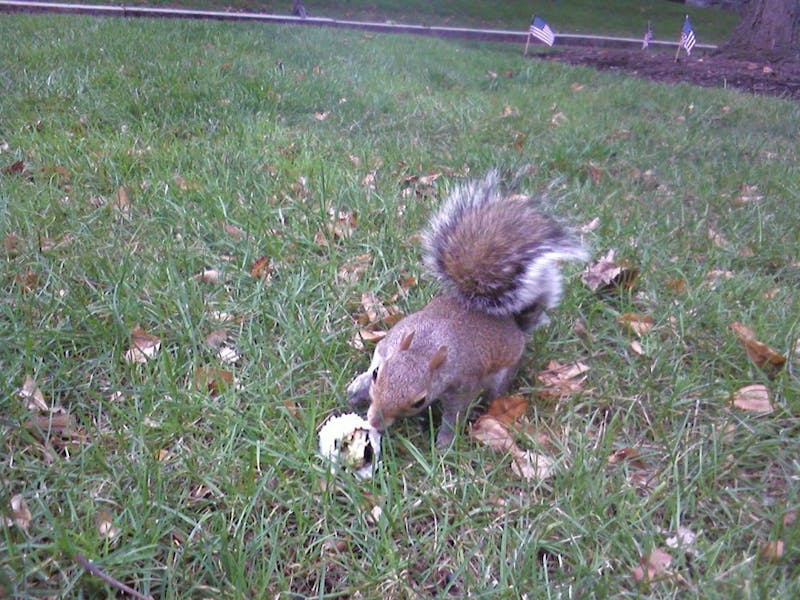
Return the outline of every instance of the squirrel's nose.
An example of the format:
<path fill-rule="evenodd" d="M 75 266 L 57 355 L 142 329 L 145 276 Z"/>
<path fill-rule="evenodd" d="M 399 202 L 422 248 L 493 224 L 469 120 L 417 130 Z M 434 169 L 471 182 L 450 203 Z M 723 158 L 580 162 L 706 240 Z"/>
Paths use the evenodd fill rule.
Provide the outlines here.
<path fill-rule="evenodd" d="M 368 410 L 367 416 L 367 420 L 370 426 L 379 431 L 382 431 L 391 425 L 393 419 L 387 417 L 383 413 L 375 404 L 371 404 Z"/>

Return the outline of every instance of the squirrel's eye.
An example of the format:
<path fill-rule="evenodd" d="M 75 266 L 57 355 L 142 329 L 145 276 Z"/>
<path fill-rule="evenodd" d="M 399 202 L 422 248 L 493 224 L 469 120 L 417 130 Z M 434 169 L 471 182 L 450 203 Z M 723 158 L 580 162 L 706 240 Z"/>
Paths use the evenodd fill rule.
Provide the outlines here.
<path fill-rule="evenodd" d="M 374 381 L 377 379 L 378 375 L 378 368 L 376 367 L 372 372 L 372 381 Z"/>
<path fill-rule="evenodd" d="M 412 408 L 416 410 L 420 409 L 424 406 L 425 406 L 426 401 L 426 397 L 424 395 L 423 397 L 412 404 Z"/>

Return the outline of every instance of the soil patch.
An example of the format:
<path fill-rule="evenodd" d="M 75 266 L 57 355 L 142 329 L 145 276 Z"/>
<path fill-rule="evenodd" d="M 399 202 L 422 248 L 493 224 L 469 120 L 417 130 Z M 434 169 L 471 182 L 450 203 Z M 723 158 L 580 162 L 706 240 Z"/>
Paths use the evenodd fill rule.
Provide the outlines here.
<path fill-rule="evenodd" d="M 666 83 L 687 83 L 705 87 L 727 87 L 755 94 L 776 96 L 800 101 L 800 62 L 789 63 L 785 62 L 779 63 L 756 62 L 733 59 L 711 54 L 688 57 L 682 51 L 678 63 L 674 59 L 674 54 L 664 52 L 599 48 L 567 48 L 535 55 L 539 59 L 556 61 L 574 65 L 581 65 L 603 70 L 623 72 L 630 75 Z"/>

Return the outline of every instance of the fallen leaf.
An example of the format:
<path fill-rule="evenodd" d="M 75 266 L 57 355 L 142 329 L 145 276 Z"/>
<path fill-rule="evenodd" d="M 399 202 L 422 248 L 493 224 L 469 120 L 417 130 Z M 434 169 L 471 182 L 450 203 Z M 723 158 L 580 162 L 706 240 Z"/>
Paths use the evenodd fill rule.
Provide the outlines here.
<path fill-rule="evenodd" d="M 369 190 L 376 190 L 376 185 L 377 169 L 373 169 L 373 170 L 367 173 L 364 177 L 361 182 L 362 186 Z"/>
<path fill-rule="evenodd" d="M 155 357 L 160 348 L 161 342 L 159 338 L 153 335 L 149 334 L 143 329 L 137 325 L 131 330 L 130 337 L 130 347 L 124 354 L 125 361 L 129 363 L 142 364 Z"/>
<path fill-rule="evenodd" d="M 626 447 L 615 450 L 608 458 L 607 463 L 611 465 L 627 462 L 638 468 L 644 468 L 645 466 L 644 462 L 640 459 L 640 454 L 638 449 L 634 447 Z"/>
<path fill-rule="evenodd" d="M 591 291 L 606 291 L 616 289 L 631 289 L 640 272 L 626 261 L 615 262 L 615 250 L 611 249 L 606 255 L 586 268 L 580 277 Z"/>
<path fill-rule="evenodd" d="M 363 278 L 364 274 L 372 265 L 372 261 L 373 257 L 371 251 L 351 258 L 339 268 L 338 274 L 340 279 L 353 283 L 357 283 Z"/>
<path fill-rule="evenodd" d="M 25 421 L 22 426 L 29 431 L 43 442 L 48 442 L 57 449 L 63 449 L 84 444 L 89 441 L 88 435 L 78 424 L 73 415 L 66 413 L 52 413 L 47 415 L 39 415 Z"/>
<path fill-rule="evenodd" d="M 617 322 L 633 333 L 640 337 L 652 330 L 655 322 L 653 317 L 648 315 L 643 315 L 635 313 L 623 313 L 617 320 Z"/>
<path fill-rule="evenodd" d="M 220 360 L 224 363 L 229 364 L 233 364 L 239 361 L 240 357 L 241 358 L 235 348 L 228 346 L 226 346 L 219 349 L 217 355 Z"/>
<path fill-rule="evenodd" d="M 675 549 L 679 548 L 691 554 L 697 554 L 698 552 L 695 546 L 695 543 L 698 536 L 694 531 L 689 528 L 679 524 L 677 533 L 673 536 L 667 537 L 665 540 L 665 544 L 669 547 Z"/>
<path fill-rule="evenodd" d="M 739 194 L 732 200 L 735 205 L 742 205 L 760 202 L 764 197 L 762 194 L 758 193 L 758 186 L 744 183 L 740 186 Z"/>
<path fill-rule="evenodd" d="M 222 348 L 228 339 L 228 331 L 225 329 L 216 329 L 207 334 L 205 338 L 206 341 L 212 348 L 217 349 Z"/>
<path fill-rule="evenodd" d="M 522 396 L 504 396 L 493 399 L 489 404 L 486 415 L 494 418 L 505 426 L 512 426 L 523 416 L 527 413 L 528 407 L 528 400 Z"/>
<path fill-rule="evenodd" d="M 29 181 L 33 181 L 33 176 L 27 168 L 23 160 L 19 160 L 5 166 L 0 170 L 0 174 L 5 175 L 20 176 Z"/>
<path fill-rule="evenodd" d="M 12 519 L 8 521 L 9 526 L 15 525 L 24 530 L 28 529 L 32 517 L 31 513 L 23 496 L 19 494 L 12 496 L 10 504 L 11 506 Z"/>
<path fill-rule="evenodd" d="M 681 294 L 685 292 L 687 287 L 687 283 L 685 279 L 681 278 L 674 278 L 666 281 L 665 284 L 668 289 L 677 294 Z"/>
<path fill-rule="evenodd" d="M 316 111 L 314 114 L 314 118 L 319 121 L 323 121 L 327 119 L 330 113 L 325 111 Z"/>
<path fill-rule="evenodd" d="M 527 480 L 549 477 L 552 473 L 553 460 L 548 457 L 531 452 L 522 451 L 514 440 L 508 429 L 497 419 L 489 415 L 483 415 L 477 419 L 470 429 L 470 434 L 473 438 L 496 451 L 509 453 L 513 460 L 511 468 L 516 475 Z"/>
<path fill-rule="evenodd" d="M 669 574 L 668 569 L 671 563 L 672 557 L 666 552 L 658 548 L 654 548 L 651 553 L 641 558 L 639 565 L 633 569 L 633 576 L 636 581 L 642 583 L 648 583 L 665 577 Z"/>
<path fill-rule="evenodd" d="M 552 398 L 557 399 L 575 394 L 583 391 L 583 384 L 586 378 L 581 376 L 589 370 L 588 366 L 580 362 L 562 364 L 554 360 L 550 360 L 544 369 L 535 374 L 537 381 L 543 389 L 538 390 L 538 395 L 545 398 Z"/>
<path fill-rule="evenodd" d="M 710 225 L 707 230 L 707 235 L 709 240 L 717 247 L 724 249 L 730 248 L 730 244 L 727 239 L 714 229 Z"/>
<path fill-rule="evenodd" d="M 569 120 L 563 112 L 556 112 L 551 118 L 551 125 L 555 127 L 559 126 L 564 122 Z"/>
<path fill-rule="evenodd" d="M 9 257 L 17 257 L 21 252 L 21 241 L 16 232 L 12 231 L 3 237 L 2 244 L 3 249 Z"/>
<path fill-rule="evenodd" d="M 781 355 L 764 343 L 756 340 L 754 332 L 746 326 L 738 322 L 733 322 L 731 327 L 739 341 L 743 344 L 748 355 L 753 362 L 757 367 L 761 368 L 771 376 L 774 376 L 784 365 L 786 361 L 785 357 Z"/>
<path fill-rule="evenodd" d="M 246 238 L 246 233 L 242 229 L 237 226 L 226 223 L 222 224 L 223 231 L 235 241 L 241 241 Z"/>
<path fill-rule="evenodd" d="M 774 541 L 770 541 L 764 544 L 761 549 L 761 554 L 763 558 L 770 562 L 777 562 L 783 557 L 784 553 L 785 545 L 783 540 L 779 539 Z"/>
<path fill-rule="evenodd" d="M 100 536 L 110 540 L 117 538 L 120 534 L 120 530 L 113 526 L 113 516 L 106 510 L 100 510 L 95 517 L 95 522 Z"/>
<path fill-rule="evenodd" d="M 206 269 L 194 276 L 194 278 L 208 284 L 218 284 L 222 279 L 220 270 L 215 269 Z"/>
<path fill-rule="evenodd" d="M 751 412 L 766 413 L 771 413 L 774 409 L 771 403 L 768 390 L 766 386 L 762 384 L 753 384 L 744 387 L 733 393 L 733 405 L 739 409 Z"/>
<path fill-rule="evenodd" d="M 126 221 L 131 219 L 131 203 L 126 189 L 124 186 L 120 186 L 117 191 L 116 199 L 112 203 L 112 207 L 115 217 L 118 221 Z"/>
<path fill-rule="evenodd" d="M 19 391 L 19 395 L 23 400 L 27 401 L 26 406 L 27 410 L 44 412 L 48 412 L 49 408 L 40 389 L 36 384 L 32 377 L 27 374 L 22 387 Z"/>
<path fill-rule="evenodd" d="M 212 488 L 204 484 L 200 484 L 189 493 L 189 498 L 196 501 L 208 498 L 212 496 L 213 492 Z"/>
<path fill-rule="evenodd" d="M 332 209 L 328 212 L 332 221 L 328 225 L 328 229 L 333 235 L 335 239 L 342 239 L 349 238 L 353 233 L 357 224 L 357 217 L 355 213 L 351 211 L 339 211 Z"/>
<path fill-rule="evenodd" d="M 193 376 L 193 381 L 195 389 L 202 392 L 208 392 L 211 396 L 215 396 L 227 389 L 233 384 L 234 380 L 233 373 L 222 368 L 213 366 L 202 366 L 195 369 Z"/>
<path fill-rule="evenodd" d="M 273 266 L 272 259 L 266 256 L 262 256 L 254 261 L 251 267 L 250 272 L 251 277 L 258 279 L 262 279 L 266 281 L 270 281 L 274 270 Z"/>

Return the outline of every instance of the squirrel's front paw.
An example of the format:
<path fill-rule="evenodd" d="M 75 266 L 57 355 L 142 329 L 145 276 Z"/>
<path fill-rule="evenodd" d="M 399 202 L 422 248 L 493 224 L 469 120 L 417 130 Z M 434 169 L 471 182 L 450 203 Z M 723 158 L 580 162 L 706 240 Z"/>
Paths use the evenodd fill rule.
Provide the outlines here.
<path fill-rule="evenodd" d="M 365 372 L 356 377 L 347 387 L 347 400 L 349 404 L 355 406 L 365 404 L 369 402 L 369 390 L 372 378 L 370 372 Z"/>

